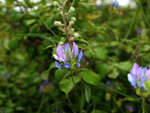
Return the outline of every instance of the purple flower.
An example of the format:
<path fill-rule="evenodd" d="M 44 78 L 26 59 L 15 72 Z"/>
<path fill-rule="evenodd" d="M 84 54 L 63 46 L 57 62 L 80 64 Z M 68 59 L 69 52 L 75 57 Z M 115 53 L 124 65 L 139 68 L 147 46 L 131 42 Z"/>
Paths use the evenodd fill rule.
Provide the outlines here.
<path fill-rule="evenodd" d="M 139 82 L 140 89 L 141 87 L 143 90 L 144 87 L 144 83 L 149 77 L 150 79 L 150 69 L 147 69 L 145 66 L 144 68 L 140 67 L 138 67 L 140 66 L 136 63 L 135 62 L 129 74 L 128 75 L 128 79 L 130 83 L 131 83 L 134 88 L 137 88 L 137 84 L 138 82 L 136 81 L 140 81 Z"/>
<path fill-rule="evenodd" d="M 141 34 L 141 30 L 139 28 L 137 31 L 138 36 L 139 35 Z"/>
<path fill-rule="evenodd" d="M 8 77 L 8 78 L 11 77 L 11 74 L 7 72 L 5 74 L 4 72 L 2 77 L 3 81 L 4 79 Z"/>
<path fill-rule="evenodd" d="M 59 44 L 56 50 L 57 54 L 58 55 L 55 54 L 53 55 L 55 59 L 61 62 L 65 62 L 66 60 L 66 55 L 64 54 L 64 50 L 62 46 L 60 45 Z"/>
<path fill-rule="evenodd" d="M 46 86 L 52 85 L 51 84 L 51 82 L 46 81 L 48 80 L 43 80 L 42 84 L 40 85 L 39 90 L 40 93 L 44 92 L 45 85 Z"/>
<path fill-rule="evenodd" d="M 108 79 L 106 82 L 106 85 L 111 86 L 115 86 L 116 85 L 115 81 L 114 83 L 111 83 Z"/>
<path fill-rule="evenodd" d="M 81 50 L 79 54 L 79 50 L 78 47 L 75 42 L 73 42 L 73 49 L 71 50 L 69 43 L 67 43 L 64 45 L 64 49 L 63 46 L 59 45 L 58 46 L 56 50 L 57 54 L 58 55 L 54 54 L 53 53 L 54 58 L 60 62 L 55 61 L 56 67 L 60 69 L 64 68 L 63 67 L 67 69 L 69 69 L 73 66 L 75 65 L 75 67 L 80 67 L 80 62 L 83 56 L 83 52 Z"/>
<path fill-rule="evenodd" d="M 126 108 L 129 112 L 134 112 L 135 110 L 136 109 L 132 107 L 134 106 L 127 105 Z"/>
<path fill-rule="evenodd" d="M 137 75 L 139 67 L 140 66 L 136 63 L 135 62 L 129 74 L 128 75 L 128 79 L 134 88 L 136 88 L 137 84 Z"/>
<path fill-rule="evenodd" d="M 73 43 L 73 50 L 72 50 L 74 54 L 74 59 L 78 54 L 78 47 L 74 41 Z"/>
<path fill-rule="evenodd" d="M 114 7 L 118 7 L 119 5 L 117 1 L 118 0 L 114 0 L 112 3 L 113 8 Z"/>
<path fill-rule="evenodd" d="M 56 61 L 55 60 L 56 67 L 60 69 L 62 68 L 61 64 L 60 64 Z"/>
<path fill-rule="evenodd" d="M 7 72 L 2 74 L 4 75 L 2 76 L 7 77 L 5 76 L 10 77 L 11 75 L 11 74 Z"/>

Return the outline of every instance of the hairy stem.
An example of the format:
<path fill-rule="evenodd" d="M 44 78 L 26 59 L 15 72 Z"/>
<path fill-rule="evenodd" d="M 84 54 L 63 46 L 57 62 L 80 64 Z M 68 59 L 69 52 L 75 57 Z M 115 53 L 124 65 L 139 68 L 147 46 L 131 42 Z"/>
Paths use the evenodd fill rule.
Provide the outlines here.
<path fill-rule="evenodd" d="M 67 25 L 66 19 L 65 8 L 66 1 L 63 1 L 62 8 L 62 13 L 64 25 L 65 29 L 65 33 L 67 38 L 68 44 L 69 42 L 69 38 Z"/>

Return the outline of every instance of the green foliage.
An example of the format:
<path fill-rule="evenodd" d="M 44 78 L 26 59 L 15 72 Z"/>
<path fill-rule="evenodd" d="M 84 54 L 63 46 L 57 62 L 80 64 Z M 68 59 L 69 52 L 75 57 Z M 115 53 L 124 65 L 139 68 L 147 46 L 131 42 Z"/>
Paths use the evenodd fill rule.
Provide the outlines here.
<path fill-rule="evenodd" d="M 97 86 L 99 84 L 100 80 L 100 76 L 97 74 L 89 70 L 86 69 L 81 71 L 81 76 L 84 81 L 89 84 Z"/>
<path fill-rule="evenodd" d="M 2 108 L 6 108 L 6 112 L 11 113 L 36 113 L 34 112 L 43 113 L 57 113 L 56 108 L 58 112 L 69 113 L 128 113 L 130 112 L 127 106 L 132 106 L 136 110 L 133 112 L 140 112 L 141 104 L 141 98 L 135 95 L 135 91 L 128 80 L 127 75 L 131 70 L 133 63 L 137 62 L 139 64 L 144 67 L 148 67 L 150 63 L 150 44 L 149 46 L 150 38 L 150 26 L 149 22 L 150 18 L 149 14 L 150 10 L 150 2 L 147 0 L 132 1 L 138 6 L 133 9 L 131 6 L 125 7 L 120 6 L 116 7 L 106 4 L 104 0 L 103 1 L 101 6 L 96 6 L 94 0 L 89 1 L 87 0 L 67 0 L 64 10 L 66 13 L 66 23 L 69 24 L 71 17 L 76 17 L 76 21 L 73 25 L 68 27 L 68 33 L 71 38 L 69 39 L 70 45 L 74 41 L 84 53 L 84 57 L 81 61 L 81 67 L 73 70 L 72 69 L 72 74 L 69 69 L 57 69 L 53 56 L 56 52 L 57 45 L 63 45 L 68 42 L 67 37 L 64 31 L 64 25 L 62 27 L 53 25 L 55 20 L 64 23 L 61 13 L 62 9 L 52 5 L 53 0 L 42 0 L 38 2 L 34 2 L 33 0 L 6 0 L 5 4 L 0 2 L 0 112 Z M 149 92 L 141 93 L 141 89 L 136 89 L 136 93 L 145 96 L 149 95 Z M 150 112 L 149 101 L 149 97 L 146 100 L 146 111 Z M 78 33 L 80 37 L 74 37 L 74 34 L 71 34 L 71 28 L 74 28 L 74 33 Z M 145 82 L 144 86 L 148 91 L 150 87 L 149 82 Z M 76 10 L 68 14 L 70 6 L 74 7 Z M 48 85 L 43 86 L 43 80 L 48 80 Z M 137 29 L 141 29 L 141 33 L 137 34 Z M 58 2 L 61 8 L 63 4 Z"/>
<path fill-rule="evenodd" d="M 68 93 L 75 87 L 75 84 L 77 84 L 81 80 L 81 77 L 80 76 L 73 77 L 74 83 L 73 82 L 71 77 L 69 79 L 62 79 L 60 83 L 60 88 L 68 96 Z M 74 83 L 76 83 L 74 84 Z"/>

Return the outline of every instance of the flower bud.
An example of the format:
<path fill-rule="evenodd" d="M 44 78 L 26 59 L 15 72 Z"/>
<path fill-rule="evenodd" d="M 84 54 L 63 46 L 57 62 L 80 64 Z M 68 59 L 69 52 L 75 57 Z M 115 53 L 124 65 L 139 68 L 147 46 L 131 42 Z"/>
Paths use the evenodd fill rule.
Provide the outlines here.
<path fill-rule="evenodd" d="M 62 23 L 60 21 L 56 21 L 55 20 L 54 25 L 58 26 L 62 26 Z"/>
<path fill-rule="evenodd" d="M 73 32 L 76 30 L 73 28 L 71 28 L 70 31 Z"/>
<path fill-rule="evenodd" d="M 69 25 L 73 25 L 74 23 L 74 21 L 69 21 Z"/>
<path fill-rule="evenodd" d="M 75 19 L 77 18 L 73 17 L 72 16 L 71 21 L 75 21 L 74 22 L 77 20 Z"/>
<path fill-rule="evenodd" d="M 107 92 L 105 95 L 105 98 L 108 102 L 111 98 L 111 94 Z"/>
<path fill-rule="evenodd" d="M 77 38 L 80 36 L 78 33 L 74 33 L 74 37 Z"/>
<path fill-rule="evenodd" d="M 55 6 L 59 6 L 58 2 L 56 1 L 54 1 L 53 4 Z"/>
<path fill-rule="evenodd" d="M 74 12 L 75 10 L 75 8 L 74 7 L 70 7 L 69 12 Z"/>

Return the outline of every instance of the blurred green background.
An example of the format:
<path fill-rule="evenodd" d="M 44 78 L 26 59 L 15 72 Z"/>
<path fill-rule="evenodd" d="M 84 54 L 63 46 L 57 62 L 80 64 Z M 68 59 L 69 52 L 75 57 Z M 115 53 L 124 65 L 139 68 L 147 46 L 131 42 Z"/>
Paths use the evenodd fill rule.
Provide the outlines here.
<path fill-rule="evenodd" d="M 0 1 L 0 111 L 8 113 L 67 113 L 128 113 L 132 112 L 136 113 L 141 112 L 141 99 L 135 93 L 134 89 L 127 80 L 127 75 L 130 71 L 134 62 L 138 62 L 141 66 L 148 67 L 150 63 L 150 20 L 150 0 L 133 0 L 126 6 L 119 5 L 118 7 L 112 6 L 112 1 L 108 2 L 104 0 L 100 1 L 90 0 L 75 0 L 73 5 L 75 8 L 75 12 L 70 16 L 75 16 L 77 20 L 74 25 L 75 31 L 81 35 L 78 39 L 74 40 L 84 52 L 85 59 L 82 63 L 82 68 L 86 68 L 98 74 L 101 79 L 100 83 L 96 86 L 89 84 L 82 80 L 76 87 L 70 90 L 68 96 L 63 92 L 61 90 L 61 85 L 59 84 L 62 79 L 70 74 L 65 70 L 60 70 L 55 67 L 53 55 L 58 44 L 62 44 L 66 43 L 66 37 L 54 24 L 54 20 L 63 20 L 58 9 L 52 5 L 53 0 L 38 0 L 38 2 L 26 0 L 7 0 L 4 2 Z M 148 97 L 146 100 L 146 108 L 147 112 L 150 111 L 150 101 Z M 68 0 L 66 7 L 66 11 L 71 5 L 73 0 Z M 80 71 L 75 74 L 80 76 Z M 61 4 L 61 0 L 57 1 Z M 88 75 L 88 70 L 86 74 Z M 70 84 L 68 84 L 67 89 Z"/>

